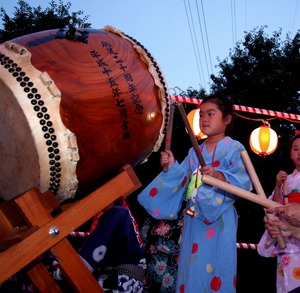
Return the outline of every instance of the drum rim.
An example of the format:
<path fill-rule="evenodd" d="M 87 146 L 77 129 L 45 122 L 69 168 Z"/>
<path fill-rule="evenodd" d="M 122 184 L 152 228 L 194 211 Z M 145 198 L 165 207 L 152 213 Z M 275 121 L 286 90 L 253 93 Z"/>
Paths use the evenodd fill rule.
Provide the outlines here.
<path fill-rule="evenodd" d="M 10 85 L 12 91 L 27 119 L 33 137 L 36 144 L 39 160 L 40 175 L 38 187 L 42 193 L 50 189 L 60 202 L 66 199 L 74 197 L 78 186 L 76 171 L 76 166 L 79 159 L 78 149 L 75 134 L 65 127 L 59 114 L 60 110 L 61 93 L 47 72 L 41 72 L 34 67 L 31 62 L 31 53 L 24 47 L 7 40 L 0 52 L 0 58 L 1 62 L 0 71 L 0 77 L 5 83 Z M 43 147 L 39 147 L 41 143 Z"/>

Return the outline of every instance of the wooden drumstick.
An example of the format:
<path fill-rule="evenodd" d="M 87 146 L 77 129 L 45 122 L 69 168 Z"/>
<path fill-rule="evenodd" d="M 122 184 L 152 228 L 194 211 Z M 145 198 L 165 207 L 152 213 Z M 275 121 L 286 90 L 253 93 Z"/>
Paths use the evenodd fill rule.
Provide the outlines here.
<path fill-rule="evenodd" d="M 177 107 L 179 111 L 184 123 L 187 130 L 188 134 L 193 146 L 201 166 L 202 167 L 206 166 L 206 164 L 203 157 L 197 141 L 194 135 L 193 131 L 187 118 L 186 113 L 182 105 L 182 103 L 177 103 Z"/>
<path fill-rule="evenodd" d="M 286 184 L 286 182 L 284 179 L 283 184 L 283 203 L 284 205 L 288 203 L 288 196 Z M 266 242 L 265 247 L 267 248 L 272 245 L 275 241 L 274 239 L 270 239 L 270 240 Z"/>
<path fill-rule="evenodd" d="M 278 207 L 283 206 L 278 203 L 268 199 L 265 197 L 261 197 L 256 194 L 243 189 L 223 181 L 215 178 L 209 175 L 204 174 L 203 176 L 202 174 L 202 182 L 209 185 L 214 186 L 225 191 L 253 202 L 258 204 L 264 207 L 265 208 L 274 207 Z"/>
<path fill-rule="evenodd" d="M 169 122 L 166 134 L 165 146 L 165 150 L 170 150 L 172 137 L 173 126 L 174 114 L 174 108 L 175 108 L 172 102 L 171 101 L 170 108 Z M 168 163 L 165 163 L 163 166 L 163 170 L 164 172 L 168 172 Z"/>
<path fill-rule="evenodd" d="M 288 195 L 286 183 L 286 180 L 284 180 L 283 185 L 283 202 L 284 204 L 288 204 L 289 200 L 288 202 Z"/>
<path fill-rule="evenodd" d="M 246 169 L 248 172 L 258 196 L 265 198 L 267 198 L 264 191 L 262 187 L 259 179 L 252 163 L 247 151 L 243 150 L 241 153 L 241 156 L 245 165 Z M 278 236 L 277 241 L 281 249 L 282 249 L 286 248 L 286 244 L 281 232 L 277 226 L 274 228 L 278 229 L 279 233 L 279 238 Z M 275 218 L 272 214 L 268 214 L 266 213 L 267 218 L 271 220 Z M 270 244 L 269 242 L 266 246 L 267 246 L 271 245 Z"/>

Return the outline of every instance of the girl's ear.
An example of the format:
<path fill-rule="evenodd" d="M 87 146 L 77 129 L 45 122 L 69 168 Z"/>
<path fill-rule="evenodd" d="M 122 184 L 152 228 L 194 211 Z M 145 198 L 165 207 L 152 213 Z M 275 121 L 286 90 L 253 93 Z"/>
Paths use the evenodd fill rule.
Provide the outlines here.
<path fill-rule="evenodd" d="M 227 117 L 224 117 L 223 121 L 225 125 L 229 125 L 232 121 L 232 115 L 228 114 L 228 115 L 225 116 Z"/>

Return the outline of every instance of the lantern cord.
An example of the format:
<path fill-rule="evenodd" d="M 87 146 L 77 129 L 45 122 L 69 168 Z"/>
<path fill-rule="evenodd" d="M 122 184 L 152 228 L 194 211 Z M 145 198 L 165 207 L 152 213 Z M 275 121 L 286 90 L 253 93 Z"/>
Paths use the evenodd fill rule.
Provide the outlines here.
<path fill-rule="evenodd" d="M 293 120 L 285 118 L 279 117 L 273 117 L 265 119 L 257 118 L 252 118 L 246 117 L 242 115 L 238 114 L 235 112 L 234 111 L 234 115 L 243 119 L 254 121 L 260 121 L 264 122 L 265 121 L 269 121 L 277 119 L 283 119 L 288 121 L 292 123 L 300 123 L 300 121 L 298 120 Z"/>
<path fill-rule="evenodd" d="M 274 117 L 265 119 L 257 118 L 252 118 L 246 117 L 242 115 L 238 114 L 234 112 L 234 116 L 235 115 L 243 119 L 254 121 L 262 121 L 264 124 L 269 122 L 265 122 L 268 121 L 278 119 L 279 119 L 278 117 Z"/>
<path fill-rule="evenodd" d="M 292 123 L 300 123 L 300 121 L 291 120 L 286 118 L 284 119 Z"/>

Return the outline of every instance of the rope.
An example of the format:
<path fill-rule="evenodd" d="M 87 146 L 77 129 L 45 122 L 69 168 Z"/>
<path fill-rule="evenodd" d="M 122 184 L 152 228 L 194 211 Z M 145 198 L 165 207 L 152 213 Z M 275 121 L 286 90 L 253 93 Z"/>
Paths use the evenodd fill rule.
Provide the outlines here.
<path fill-rule="evenodd" d="M 256 250 L 258 246 L 258 244 L 246 243 L 236 243 L 236 247 L 240 249 L 254 249 Z"/>
<path fill-rule="evenodd" d="M 251 113 L 273 116 L 289 120 L 299 120 L 300 122 L 300 115 L 275 111 L 257 108 L 239 105 L 233 105 L 233 109 L 237 111 L 241 111 Z M 191 98 L 179 96 L 170 96 L 170 100 L 176 101 L 178 102 L 189 103 L 193 104 L 200 105 L 202 101 L 201 99 Z"/>
<path fill-rule="evenodd" d="M 72 231 L 69 235 L 69 236 L 74 237 L 86 238 L 91 234 L 88 232 Z"/>
<path fill-rule="evenodd" d="M 236 247 L 240 249 L 257 249 L 258 244 L 246 243 L 236 243 Z M 91 234 L 88 232 L 73 231 L 69 234 L 71 237 L 75 237 L 86 238 Z"/>

